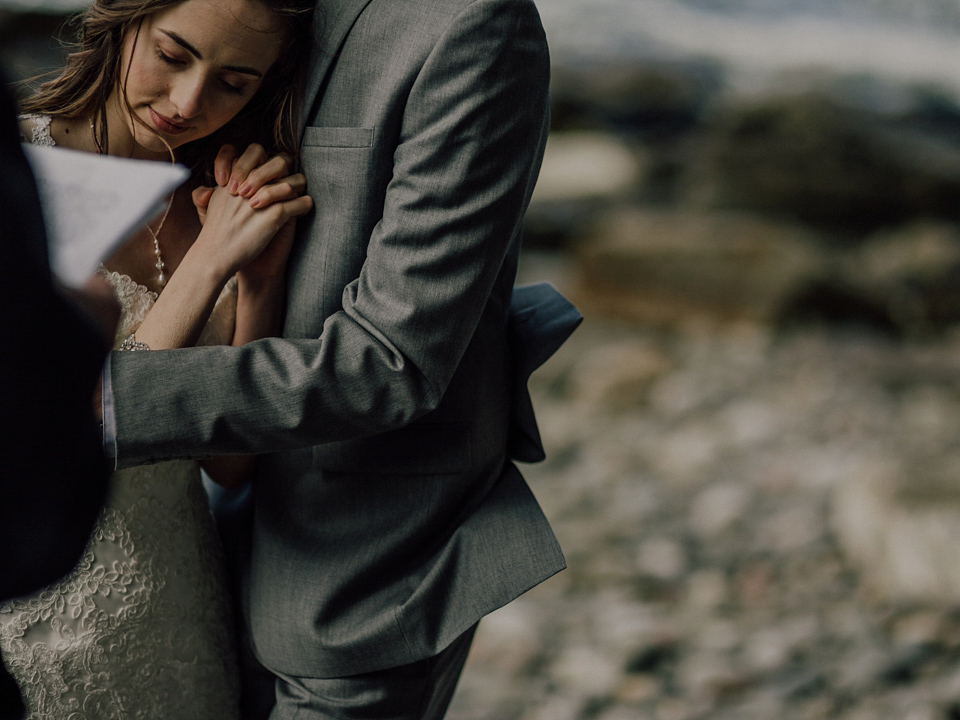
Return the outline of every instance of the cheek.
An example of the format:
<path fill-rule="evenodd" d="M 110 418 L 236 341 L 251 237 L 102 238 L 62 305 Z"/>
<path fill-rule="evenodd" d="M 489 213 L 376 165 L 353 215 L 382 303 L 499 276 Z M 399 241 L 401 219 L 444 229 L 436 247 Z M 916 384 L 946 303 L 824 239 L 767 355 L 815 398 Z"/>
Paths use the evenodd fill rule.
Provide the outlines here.
<path fill-rule="evenodd" d="M 132 97 L 138 95 L 153 94 L 164 86 L 163 73 L 158 71 L 148 60 L 137 56 L 128 67 L 126 74 L 126 80 L 127 94 Z"/>
<path fill-rule="evenodd" d="M 214 129 L 218 129 L 234 118 L 243 108 L 247 102 L 247 98 L 235 98 L 227 96 L 220 98 L 211 104 L 208 118 Z"/>

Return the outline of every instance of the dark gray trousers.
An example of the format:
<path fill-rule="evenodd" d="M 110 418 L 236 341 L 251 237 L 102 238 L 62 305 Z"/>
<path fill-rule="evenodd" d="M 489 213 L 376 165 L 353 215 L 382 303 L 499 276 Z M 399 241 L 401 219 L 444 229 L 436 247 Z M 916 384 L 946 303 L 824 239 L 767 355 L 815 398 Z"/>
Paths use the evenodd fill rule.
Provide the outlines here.
<path fill-rule="evenodd" d="M 347 677 L 323 679 L 295 677 L 277 674 L 274 678 L 275 705 L 269 710 L 269 699 L 255 699 L 247 686 L 244 717 L 250 720 L 417 720 L 442 720 L 450 703 L 469 651 L 476 628 L 476 624 L 438 655 L 408 665 Z M 260 674 L 261 687 L 267 676 Z M 248 674 L 248 681 L 258 682 Z"/>

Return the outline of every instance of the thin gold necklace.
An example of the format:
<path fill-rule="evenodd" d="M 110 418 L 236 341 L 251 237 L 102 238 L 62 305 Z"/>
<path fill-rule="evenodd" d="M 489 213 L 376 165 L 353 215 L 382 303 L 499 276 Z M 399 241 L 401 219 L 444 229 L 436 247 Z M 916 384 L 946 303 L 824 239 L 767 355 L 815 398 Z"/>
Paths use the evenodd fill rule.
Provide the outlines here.
<path fill-rule="evenodd" d="M 167 281 L 167 277 L 165 274 L 165 264 L 161 253 L 159 241 L 159 235 L 163 227 L 172 206 L 174 194 L 171 194 L 162 217 L 155 232 L 148 223 L 144 223 L 146 228 L 152 237 L 154 253 L 156 261 L 154 266 L 158 272 L 158 283 L 162 291 Z M 100 141 L 96 133 L 93 120 L 91 117 L 89 124 L 93 135 L 93 139 L 99 154 L 103 154 L 103 149 Z"/>
<path fill-rule="evenodd" d="M 161 254 L 159 242 L 159 234 L 162 229 L 172 205 L 174 195 L 171 194 L 162 217 L 156 231 L 152 230 L 148 222 L 145 226 L 152 237 L 153 241 L 154 252 L 156 259 L 155 267 L 158 272 L 158 283 L 162 291 L 165 286 L 167 279 L 165 272 L 165 264 Z"/>

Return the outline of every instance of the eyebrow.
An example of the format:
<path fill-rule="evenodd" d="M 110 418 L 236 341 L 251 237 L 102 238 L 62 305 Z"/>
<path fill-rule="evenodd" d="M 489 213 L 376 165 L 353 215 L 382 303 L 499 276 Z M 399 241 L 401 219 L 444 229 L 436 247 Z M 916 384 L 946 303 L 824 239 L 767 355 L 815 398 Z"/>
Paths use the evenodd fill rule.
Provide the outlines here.
<path fill-rule="evenodd" d="M 199 60 L 203 59 L 202 54 L 186 40 L 176 33 L 168 30 L 160 29 L 160 31 L 186 50 Z M 263 78 L 263 73 L 255 68 L 244 66 L 234 66 L 223 66 L 224 70 L 250 75 L 260 78 Z"/>

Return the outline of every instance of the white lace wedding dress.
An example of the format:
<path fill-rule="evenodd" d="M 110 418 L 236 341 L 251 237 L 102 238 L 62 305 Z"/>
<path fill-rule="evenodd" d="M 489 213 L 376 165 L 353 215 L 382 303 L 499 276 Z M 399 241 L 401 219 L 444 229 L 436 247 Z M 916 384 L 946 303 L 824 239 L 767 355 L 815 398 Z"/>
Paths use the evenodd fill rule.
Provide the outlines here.
<path fill-rule="evenodd" d="M 225 581 L 222 552 L 201 483 L 198 462 L 182 459 L 118 471 L 112 475 L 107 502 L 78 567 L 66 578 L 34 595 L 0 604 L 0 651 L 9 670 L 19 684 L 31 720 L 235 720 L 238 716 L 238 673 L 229 598 Z M 123 310 L 117 342 L 135 330 L 157 297 L 124 275 L 103 272 L 117 290 Z M 233 282 L 224 289 L 201 337 L 200 344 L 229 343 L 235 322 L 236 296 Z"/>

